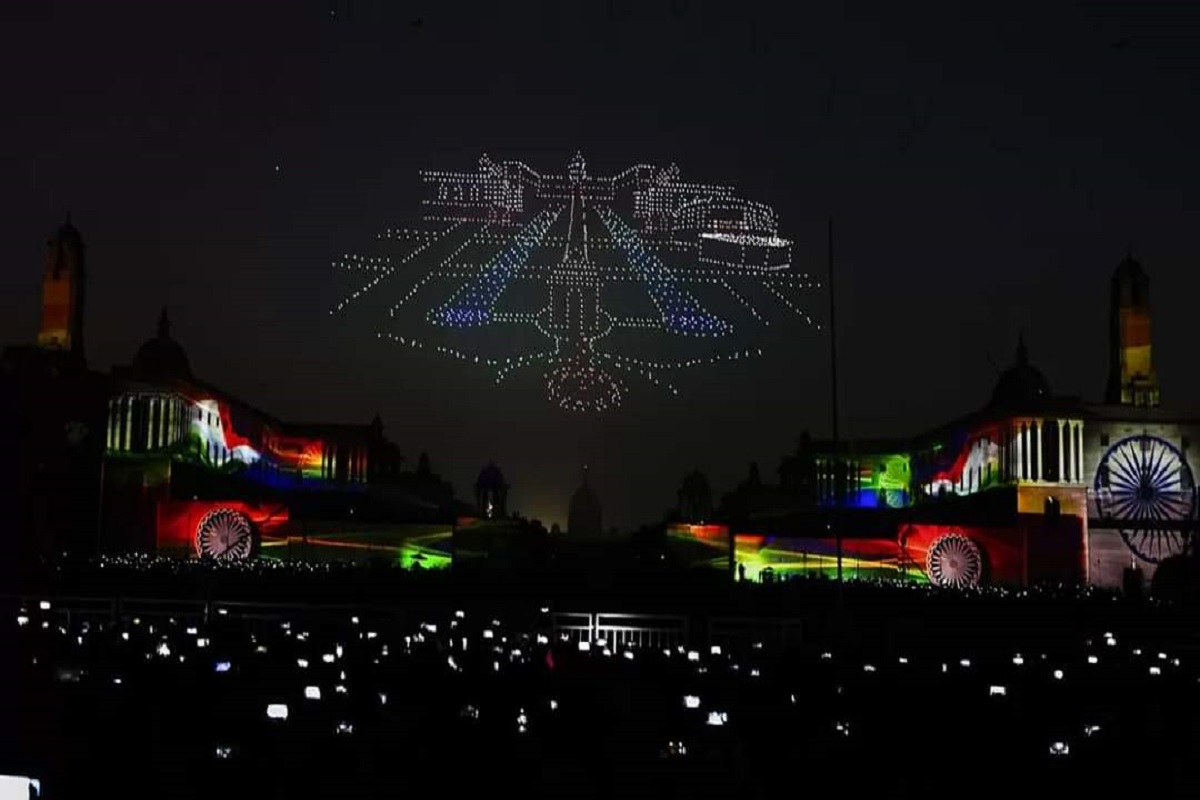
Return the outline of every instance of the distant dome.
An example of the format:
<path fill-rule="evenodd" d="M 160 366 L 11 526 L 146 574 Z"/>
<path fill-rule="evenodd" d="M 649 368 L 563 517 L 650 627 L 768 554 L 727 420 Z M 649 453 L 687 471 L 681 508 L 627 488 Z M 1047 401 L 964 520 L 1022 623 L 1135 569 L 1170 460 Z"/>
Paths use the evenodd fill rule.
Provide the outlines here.
<path fill-rule="evenodd" d="M 1029 363 L 1027 348 L 1022 337 L 1018 344 L 1015 363 L 1001 374 L 994 388 L 990 407 L 995 408 L 1016 410 L 1038 405 L 1051 397 L 1049 385 L 1044 375 Z"/>
<path fill-rule="evenodd" d="M 1117 307 L 1149 307 L 1149 277 L 1140 262 L 1130 256 L 1126 256 L 1114 270 L 1112 278 L 1112 292 L 1111 301 Z"/>
<path fill-rule="evenodd" d="M 498 519 L 507 517 L 507 496 L 508 486 L 501 471 L 494 462 L 489 462 L 480 472 L 475 484 L 476 509 L 481 516 L 487 519 Z"/>
<path fill-rule="evenodd" d="M 133 362 L 133 367 L 139 374 L 152 377 L 189 379 L 192 375 L 188 358 L 184 350 L 170 335 L 170 324 L 165 307 L 160 317 L 157 336 L 149 340 L 140 347 Z"/>
<path fill-rule="evenodd" d="M 711 489 L 709 483 L 705 475 L 697 469 L 695 469 L 685 477 L 679 492 L 692 496 L 711 496 Z"/>
<path fill-rule="evenodd" d="M 67 220 L 57 230 L 52 238 L 52 242 L 67 243 L 82 245 L 82 238 L 80 233 L 73 225 L 68 214 Z"/>
<path fill-rule="evenodd" d="M 476 489 L 498 489 L 505 488 L 506 484 L 502 472 L 494 462 L 489 462 L 481 471 L 478 476 L 476 483 Z"/>
<path fill-rule="evenodd" d="M 1119 264 L 1114 271 L 1113 276 L 1114 281 L 1128 280 L 1133 279 L 1138 280 L 1142 280 L 1148 277 L 1141 263 L 1130 255 L 1127 255 Z"/>
<path fill-rule="evenodd" d="M 568 517 L 568 533 L 572 535 L 597 536 L 602 533 L 602 507 L 598 497 L 587 481 L 587 474 L 585 470 L 583 484 L 576 490 L 571 499 Z"/>

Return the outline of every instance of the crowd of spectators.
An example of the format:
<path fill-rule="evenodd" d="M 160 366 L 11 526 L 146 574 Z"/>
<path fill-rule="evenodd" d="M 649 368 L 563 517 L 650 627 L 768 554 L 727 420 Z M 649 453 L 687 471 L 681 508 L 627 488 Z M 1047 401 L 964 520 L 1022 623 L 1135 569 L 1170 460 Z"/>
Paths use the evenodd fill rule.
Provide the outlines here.
<path fill-rule="evenodd" d="M 1101 791 L 1108 797 L 1123 786 L 1175 797 L 1198 788 L 1189 763 L 1200 742 L 1194 632 L 1162 608 L 1130 607 L 1114 596 L 1067 587 L 951 593 L 906 584 L 813 582 L 795 586 L 741 587 L 774 604 L 805 591 L 811 606 L 790 609 L 805 620 L 799 642 L 752 636 L 717 646 L 698 623 L 684 639 L 638 646 L 556 630 L 554 598 L 523 608 L 474 599 L 433 608 L 321 606 L 270 611 L 202 605 L 194 612 L 84 613 L 58 597 L 12 599 L 0 614 L 0 654 L 6 746 L 0 773 L 37 776 L 47 797 L 393 797 L 402 791 L 528 796 L 760 796 L 844 792 L 890 796 Z M 221 568 L 256 579 L 342 574 L 342 567 L 256 563 Z M 215 569 L 209 565 L 127 559 L 107 562 L 103 569 L 175 574 Z"/>

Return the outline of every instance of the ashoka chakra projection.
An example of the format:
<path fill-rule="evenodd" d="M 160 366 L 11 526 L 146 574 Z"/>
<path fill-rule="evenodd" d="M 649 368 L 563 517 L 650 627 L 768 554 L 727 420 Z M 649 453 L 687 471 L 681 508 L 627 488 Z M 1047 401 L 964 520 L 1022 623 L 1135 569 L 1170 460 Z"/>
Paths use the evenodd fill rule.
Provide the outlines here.
<path fill-rule="evenodd" d="M 1132 552 L 1149 563 L 1158 563 L 1168 557 L 1186 552 L 1190 542 L 1185 523 L 1195 519 L 1197 506 L 1196 489 L 1191 469 L 1179 449 L 1162 438 L 1144 434 L 1122 439 L 1110 447 L 1101 460 L 1095 479 L 1097 509 L 1102 519 L 1110 520 Z"/>
<path fill-rule="evenodd" d="M 223 507 L 210 510 L 201 519 L 196 528 L 196 551 L 199 556 L 221 560 L 239 560 L 249 558 L 252 552 L 253 532 L 250 520 L 246 515 L 232 508 Z"/>
<path fill-rule="evenodd" d="M 960 534 L 952 533 L 941 536 L 935 540 L 928 550 L 926 562 L 927 573 L 931 581 L 937 585 L 950 588 L 965 588 L 978 585 L 982 577 L 982 557 L 978 546 L 970 539 Z"/>
<path fill-rule="evenodd" d="M 376 338 L 412 350 L 422 350 L 488 370 L 497 385 L 526 369 L 544 377 L 546 398 L 564 409 L 599 412 L 620 405 L 631 384 L 678 394 L 675 376 L 719 363 L 762 356 L 765 329 L 790 324 L 818 328 L 805 309 L 806 292 L 817 285 L 791 264 L 791 242 L 780 236 L 773 208 L 745 198 L 733 187 L 684 181 L 677 166 L 636 165 L 610 175 L 592 175 L 579 153 L 558 173 L 542 173 L 519 161 L 493 161 L 484 154 L 473 171 L 423 171 L 422 228 L 389 228 L 378 236 L 374 253 L 343 255 L 333 266 L 350 275 L 347 290 L 330 314 L 358 313 L 374 324 Z"/>

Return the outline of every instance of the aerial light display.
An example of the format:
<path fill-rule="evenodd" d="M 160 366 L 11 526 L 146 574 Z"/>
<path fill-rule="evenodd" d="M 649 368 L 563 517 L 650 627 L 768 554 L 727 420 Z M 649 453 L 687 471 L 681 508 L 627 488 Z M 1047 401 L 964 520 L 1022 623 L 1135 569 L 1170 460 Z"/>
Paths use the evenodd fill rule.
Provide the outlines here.
<path fill-rule="evenodd" d="M 360 314 L 374 324 L 376 338 L 409 349 L 420 349 L 486 369 L 498 385 L 516 373 L 536 370 L 543 378 L 545 397 L 557 406 L 574 411 L 602 411 L 620 405 L 633 383 L 678 395 L 676 375 L 722 362 L 762 357 L 765 329 L 793 324 L 820 329 L 806 311 L 806 292 L 818 285 L 791 265 L 791 242 L 780 236 L 775 213 L 769 206 L 742 198 L 733 187 L 682 181 L 679 168 L 637 165 L 608 176 L 591 175 L 581 154 L 576 154 L 561 174 L 540 173 L 520 161 L 495 162 L 483 155 L 475 171 L 420 173 L 426 189 L 422 229 L 389 228 L 377 237 L 377 253 L 345 255 L 332 266 L 351 275 L 352 287 L 330 311 L 331 315 Z"/>

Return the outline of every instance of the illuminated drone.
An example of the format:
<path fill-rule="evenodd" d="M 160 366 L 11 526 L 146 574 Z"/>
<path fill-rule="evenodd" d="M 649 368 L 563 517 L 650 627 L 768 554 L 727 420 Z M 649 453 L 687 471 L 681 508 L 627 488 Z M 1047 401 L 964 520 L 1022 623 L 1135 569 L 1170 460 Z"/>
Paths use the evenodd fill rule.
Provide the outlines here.
<path fill-rule="evenodd" d="M 630 375 L 678 395 L 671 376 L 688 368 L 763 355 L 754 335 L 781 317 L 813 326 L 799 295 L 816 284 L 791 268 L 791 242 L 780 237 L 772 208 L 740 197 L 732 187 L 682 182 L 677 167 L 634 166 L 608 178 L 589 175 L 582 155 L 575 155 L 564 174 L 541 174 L 520 162 L 492 162 L 485 154 L 474 172 L 422 172 L 424 220 L 431 229 L 388 229 L 378 237 L 381 247 L 408 246 L 401 254 L 346 255 L 333 266 L 368 277 L 330 310 L 331 315 L 354 309 L 377 315 L 381 323 L 376 337 L 410 348 L 421 348 L 489 368 L 497 385 L 517 370 L 538 368 L 543 372 L 548 398 L 566 410 L 602 410 L 620 405 Z M 404 288 L 389 293 L 399 278 Z"/>

